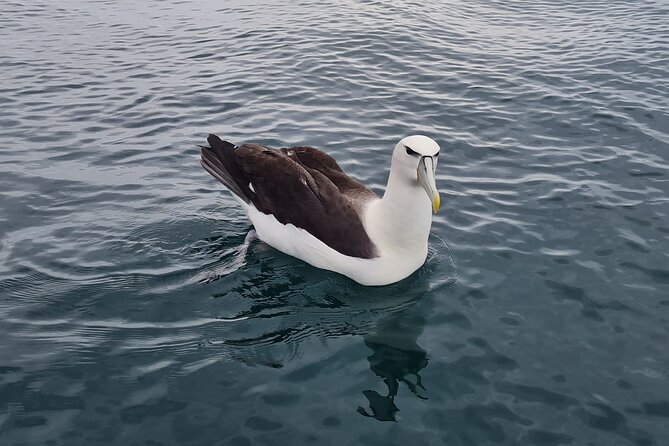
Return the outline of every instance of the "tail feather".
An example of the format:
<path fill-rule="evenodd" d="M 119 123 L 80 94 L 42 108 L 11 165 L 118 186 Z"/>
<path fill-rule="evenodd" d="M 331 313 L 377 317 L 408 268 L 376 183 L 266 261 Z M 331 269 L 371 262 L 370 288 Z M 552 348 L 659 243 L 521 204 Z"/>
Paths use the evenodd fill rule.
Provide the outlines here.
<path fill-rule="evenodd" d="M 248 180 L 243 172 L 236 163 L 234 152 L 235 146 L 231 143 L 222 140 L 214 135 L 209 135 L 208 140 L 210 147 L 201 146 L 201 164 L 203 168 L 224 185 L 233 193 L 246 203 L 250 203 L 252 191 L 248 188 Z"/>

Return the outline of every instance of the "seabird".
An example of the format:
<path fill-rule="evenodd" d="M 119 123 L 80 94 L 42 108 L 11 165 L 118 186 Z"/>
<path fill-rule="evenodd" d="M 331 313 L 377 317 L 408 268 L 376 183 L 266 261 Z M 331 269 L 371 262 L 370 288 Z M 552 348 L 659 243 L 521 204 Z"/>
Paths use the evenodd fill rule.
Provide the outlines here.
<path fill-rule="evenodd" d="M 243 208 L 255 228 L 258 238 L 280 251 L 298 258 L 316 267 L 340 273 L 363 285 L 376 286 L 391 284 L 407 277 L 424 264 L 428 251 L 428 238 L 432 220 L 432 211 L 437 212 L 440 206 L 440 198 L 435 181 L 435 170 L 440 147 L 434 140 L 422 135 L 407 136 L 394 147 L 387 187 L 381 198 L 369 189 L 344 173 L 333 157 L 313 147 L 295 147 L 274 149 L 258 144 L 248 143 L 237 146 L 214 135 L 208 135 L 209 147 L 201 147 L 201 165 L 230 190 Z"/>

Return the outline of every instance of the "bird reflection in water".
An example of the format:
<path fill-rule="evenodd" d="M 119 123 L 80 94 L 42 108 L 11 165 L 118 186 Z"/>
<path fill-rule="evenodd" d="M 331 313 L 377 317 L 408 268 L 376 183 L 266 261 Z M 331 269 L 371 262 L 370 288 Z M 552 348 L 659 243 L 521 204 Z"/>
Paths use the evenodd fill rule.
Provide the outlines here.
<path fill-rule="evenodd" d="M 237 296 L 250 307 L 230 318 L 239 321 L 234 325 L 227 326 L 231 333 L 216 332 L 223 340 L 210 340 L 208 344 L 225 346 L 228 356 L 250 365 L 263 365 L 279 369 L 302 354 L 302 343 L 309 338 L 327 339 L 353 335 L 361 336 L 364 343 L 372 352 L 367 358 L 371 371 L 382 380 L 384 390 L 362 390 L 369 408 L 357 407 L 358 414 L 381 421 L 396 421 L 398 395 L 402 396 L 403 391 L 420 400 L 427 400 L 427 391 L 419 374 L 428 364 L 428 354 L 418 343 L 434 304 L 435 289 L 442 298 L 457 281 L 454 264 L 448 250 L 431 250 L 426 266 L 413 277 L 387 287 L 376 288 L 364 287 L 325 271 L 305 266 L 299 269 L 292 259 L 274 253 L 266 254 L 261 251 L 255 251 L 264 267 L 245 277 L 241 283 L 232 281 L 221 283 L 220 290 L 214 297 Z M 434 280 L 436 268 L 447 269 L 438 282 Z M 215 275 L 214 280 L 222 278 Z"/>
<path fill-rule="evenodd" d="M 387 387 L 387 395 L 383 395 L 374 390 L 366 390 L 362 392 L 369 402 L 369 410 L 358 406 L 358 412 L 364 416 L 374 418 L 380 421 L 396 421 L 395 415 L 400 409 L 394 404 L 402 383 L 417 397 L 423 400 L 428 399 L 425 395 L 426 389 L 423 384 L 419 372 L 426 367 L 428 363 L 427 352 L 416 343 L 426 323 L 423 313 L 424 306 L 418 302 L 417 306 L 407 308 L 400 312 L 379 321 L 376 332 L 364 337 L 364 344 L 374 352 L 367 358 L 371 369 L 384 383 Z"/>

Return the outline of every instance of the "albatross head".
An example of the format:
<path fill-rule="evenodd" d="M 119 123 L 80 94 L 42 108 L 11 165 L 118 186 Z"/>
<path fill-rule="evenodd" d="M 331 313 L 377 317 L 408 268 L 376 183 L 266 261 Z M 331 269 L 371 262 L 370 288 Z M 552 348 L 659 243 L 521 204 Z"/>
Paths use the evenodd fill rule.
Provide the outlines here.
<path fill-rule="evenodd" d="M 419 185 L 424 189 L 431 201 L 433 210 L 436 214 L 440 207 L 440 197 L 436 186 L 435 175 L 435 171 L 440 148 L 436 142 L 427 136 L 419 135 L 414 135 L 403 138 L 396 146 L 393 153 L 392 169 L 404 177 L 412 184 Z"/>

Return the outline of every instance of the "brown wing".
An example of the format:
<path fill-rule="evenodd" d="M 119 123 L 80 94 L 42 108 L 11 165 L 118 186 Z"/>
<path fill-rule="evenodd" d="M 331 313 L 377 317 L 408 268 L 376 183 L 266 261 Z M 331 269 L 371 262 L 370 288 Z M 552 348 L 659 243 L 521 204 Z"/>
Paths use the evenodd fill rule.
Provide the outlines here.
<path fill-rule="evenodd" d="M 304 147 L 300 146 L 281 149 L 281 151 L 285 153 L 293 160 L 299 163 L 309 171 L 313 169 L 326 176 L 339 189 L 341 193 L 347 196 L 354 204 L 378 197 L 374 192 L 344 173 L 333 157 L 319 150 L 312 147 Z"/>
<path fill-rule="evenodd" d="M 253 193 L 250 199 L 260 212 L 273 215 L 282 224 L 292 224 L 307 231 L 337 251 L 349 256 L 364 258 L 372 258 L 377 256 L 376 249 L 366 232 L 358 213 L 358 208 L 361 195 L 370 198 L 377 196 L 343 173 L 333 158 L 313 148 L 296 148 L 277 150 L 256 144 L 245 144 L 234 149 L 236 163 L 252 186 Z"/>

